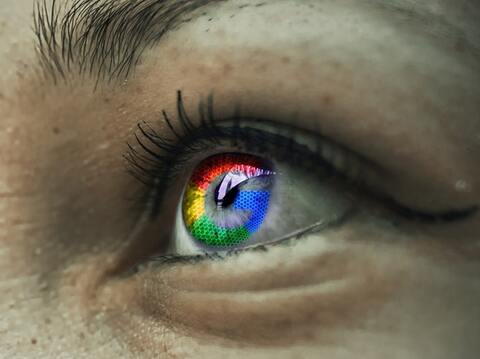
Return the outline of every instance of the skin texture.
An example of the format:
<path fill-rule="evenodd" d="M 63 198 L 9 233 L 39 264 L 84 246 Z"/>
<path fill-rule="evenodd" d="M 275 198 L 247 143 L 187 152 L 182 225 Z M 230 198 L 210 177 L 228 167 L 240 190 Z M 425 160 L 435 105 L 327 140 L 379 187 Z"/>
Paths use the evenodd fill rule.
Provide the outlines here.
<path fill-rule="evenodd" d="M 195 114 L 199 100 L 213 93 L 217 117 L 230 117 L 240 104 L 244 116 L 266 117 L 324 135 L 379 165 L 361 170 L 372 188 L 389 194 L 399 202 L 421 210 L 441 212 L 480 204 L 480 115 L 479 4 L 474 1 L 286 1 L 246 2 L 241 9 L 235 1 L 209 5 L 144 53 L 137 69 L 127 80 L 95 86 L 95 80 L 73 74 L 67 84 L 39 80 L 31 30 L 33 1 L 2 0 L 0 7 L 0 308 L 0 357 L 11 358 L 94 357 L 159 358 L 279 358 L 478 358 L 480 354 L 480 269 L 479 214 L 459 222 L 428 224 L 397 217 L 366 195 L 358 196 L 360 212 L 339 228 L 308 236 L 288 246 L 273 246 L 266 252 L 251 251 L 223 261 L 148 266 L 142 258 L 151 255 L 171 227 L 182 186 L 203 154 L 197 154 L 177 176 L 157 219 L 135 231 L 141 212 L 131 206 L 130 196 L 141 188 L 138 182 L 126 173 L 123 157 L 127 142 L 133 143 L 137 122 L 144 120 L 165 136 L 172 136 L 159 114 L 162 109 L 174 115 L 176 90 L 183 90 L 187 110 Z M 125 273 L 130 264 L 143 264 L 137 273 Z"/>

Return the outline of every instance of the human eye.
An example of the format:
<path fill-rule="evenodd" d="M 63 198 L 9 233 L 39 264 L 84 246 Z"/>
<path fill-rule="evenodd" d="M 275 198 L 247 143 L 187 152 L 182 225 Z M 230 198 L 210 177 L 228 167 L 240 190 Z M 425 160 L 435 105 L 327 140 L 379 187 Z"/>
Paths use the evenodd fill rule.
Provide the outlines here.
<path fill-rule="evenodd" d="M 208 115 L 211 121 L 201 121 L 197 127 L 184 126 L 184 134 L 176 130 L 178 144 L 168 149 L 176 155 L 168 163 L 182 163 L 175 169 L 176 175 L 165 169 L 165 159 L 151 149 L 165 149 L 164 141 L 149 128 L 141 127 L 142 138 L 136 137 L 151 159 L 150 163 L 136 151 L 131 150 L 128 157 L 134 165 L 133 172 L 144 178 L 149 185 L 154 184 L 150 191 L 157 195 L 149 199 L 158 209 L 158 194 L 157 187 L 163 186 L 167 189 L 170 181 L 179 181 L 184 184 L 177 207 L 168 250 L 169 254 L 188 255 L 212 252 L 227 252 L 247 247 L 264 246 L 300 237 L 304 234 L 325 229 L 339 223 L 352 209 L 351 199 L 341 191 L 340 182 L 345 180 L 339 175 L 350 172 L 352 179 L 360 164 L 360 160 L 343 148 L 304 131 L 269 120 L 243 118 L 237 113 L 233 119 L 217 120 Z M 180 111 L 184 125 L 191 121 L 184 112 Z M 156 176 L 163 172 L 163 184 L 158 184 Z M 190 170 L 184 171 L 185 165 Z"/>
<path fill-rule="evenodd" d="M 430 212 L 417 210 L 393 199 L 391 195 L 375 188 L 373 183 L 381 181 L 382 167 L 324 136 L 279 123 L 272 119 L 244 117 L 238 111 L 230 118 L 215 118 L 213 96 L 208 96 L 208 107 L 200 100 L 198 116 L 192 116 L 185 111 L 181 91 L 177 95 L 177 129 L 173 126 L 169 114 L 163 111 L 162 118 L 171 134 L 160 136 L 148 123 L 139 123 L 134 146 L 130 145 L 126 157 L 130 172 L 145 186 L 142 198 L 148 221 L 142 225 L 148 229 L 161 216 L 161 222 L 169 229 L 149 234 L 153 242 L 157 241 L 161 251 L 152 255 L 153 260 L 163 259 L 176 260 L 225 258 L 233 254 L 238 255 L 247 250 L 267 250 L 271 245 L 288 244 L 305 237 L 334 230 L 339 227 L 348 225 L 349 220 L 372 220 L 385 224 L 397 222 L 439 223 L 459 220 L 467 217 L 476 211 L 476 206 L 441 212 Z M 165 217 L 165 207 L 173 214 Z"/>
<path fill-rule="evenodd" d="M 45 190 L 25 214 L 49 226 L 37 229 L 43 245 L 25 245 L 27 252 L 44 253 L 34 257 L 47 283 L 57 290 L 63 315 L 86 308 L 86 319 L 137 355 L 193 357 L 248 357 L 259 347 L 259 357 L 295 356 L 310 357 L 357 357 L 364 346 L 367 359 L 404 352 L 404 343 L 427 337 L 429 344 L 454 332 L 477 332 L 470 309 L 479 296 L 470 260 L 478 254 L 478 80 L 478 62 L 471 42 L 474 32 L 464 38 L 443 18 L 431 4 L 341 1 L 272 1 L 148 0 L 119 2 L 79 0 L 56 15 L 57 2 L 42 2 L 35 28 L 43 72 L 37 88 L 27 84 L 20 111 L 33 127 L 32 136 L 21 137 L 21 145 L 33 144 L 28 162 L 35 174 L 24 172 L 29 184 Z M 465 324 L 437 331 L 433 318 L 455 319 L 458 312 Z M 475 342 L 453 333 L 460 351 Z M 23 231 L 20 215 L 8 221 Z M 40 157 L 46 164 L 36 171 Z"/>

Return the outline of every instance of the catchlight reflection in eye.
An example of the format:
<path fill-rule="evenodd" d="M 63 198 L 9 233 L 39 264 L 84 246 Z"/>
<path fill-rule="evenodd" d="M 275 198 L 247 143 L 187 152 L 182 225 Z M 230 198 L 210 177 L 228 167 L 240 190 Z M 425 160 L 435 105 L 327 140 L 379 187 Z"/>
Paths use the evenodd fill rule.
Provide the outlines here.
<path fill-rule="evenodd" d="M 267 162 L 256 156 L 245 154 L 224 153 L 210 157 L 203 161 L 195 170 L 185 190 L 183 202 L 183 216 L 186 227 L 191 236 L 204 245 L 216 247 L 229 247 L 237 245 L 247 240 L 260 229 L 268 211 L 275 172 Z"/>

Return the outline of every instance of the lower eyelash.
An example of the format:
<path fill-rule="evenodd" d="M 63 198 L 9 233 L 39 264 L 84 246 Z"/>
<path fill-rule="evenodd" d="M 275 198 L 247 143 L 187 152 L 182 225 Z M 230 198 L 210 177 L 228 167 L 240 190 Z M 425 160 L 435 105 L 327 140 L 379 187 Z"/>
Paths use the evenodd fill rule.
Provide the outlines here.
<path fill-rule="evenodd" d="M 353 208 L 342 216 L 335 219 L 329 219 L 315 224 L 306 228 L 287 235 L 282 238 L 279 238 L 267 243 L 264 243 L 242 248 L 238 248 L 222 252 L 213 252 L 187 256 L 183 255 L 166 255 L 154 256 L 148 260 L 148 264 L 158 266 L 173 264 L 193 264 L 208 260 L 226 260 L 232 257 L 235 257 L 246 252 L 267 252 L 272 246 L 286 246 L 294 244 L 299 240 L 301 240 L 310 235 L 327 230 L 331 230 L 340 226 L 352 217 L 356 212 Z"/>

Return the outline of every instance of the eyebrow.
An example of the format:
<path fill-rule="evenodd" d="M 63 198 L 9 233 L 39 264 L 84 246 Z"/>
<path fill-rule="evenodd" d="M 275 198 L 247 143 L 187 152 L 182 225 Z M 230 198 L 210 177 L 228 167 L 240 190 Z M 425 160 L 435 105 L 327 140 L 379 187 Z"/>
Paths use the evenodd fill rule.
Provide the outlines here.
<path fill-rule="evenodd" d="M 55 83 L 62 79 L 66 80 L 70 74 L 88 75 L 97 81 L 104 80 L 111 81 L 119 78 L 124 80 L 138 63 L 143 52 L 153 46 L 170 31 L 192 20 L 196 16 L 207 15 L 204 11 L 194 15 L 195 11 L 209 4 L 224 2 L 228 0 L 68 0 L 68 6 L 60 4 L 60 0 L 51 0 L 51 5 L 46 4 L 48 0 L 38 0 L 34 15 L 34 30 L 36 37 L 36 50 L 43 74 Z M 476 58 L 480 58 L 480 50 L 466 35 L 464 30 L 449 21 L 443 16 L 439 16 L 420 6 L 412 6 L 412 1 L 400 0 L 370 0 L 372 5 L 393 15 L 399 19 L 421 27 L 435 37 L 443 37 L 443 41 L 454 41 L 454 47 L 464 52 L 468 52 Z M 239 4 L 240 9 L 245 7 L 263 5 L 262 0 Z"/>
<path fill-rule="evenodd" d="M 62 79 L 66 80 L 70 73 L 86 74 L 96 79 L 109 81 L 127 77 L 144 51 L 155 44 L 171 30 L 184 23 L 193 20 L 187 16 L 200 8 L 209 4 L 226 0 L 72 0 L 68 6 L 63 6 L 54 0 L 48 5 L 46 0 L 40 0 L 35 7 L 33 27 L 36 39 L 36 50 L 43 74 L 55 83 Z"/>

